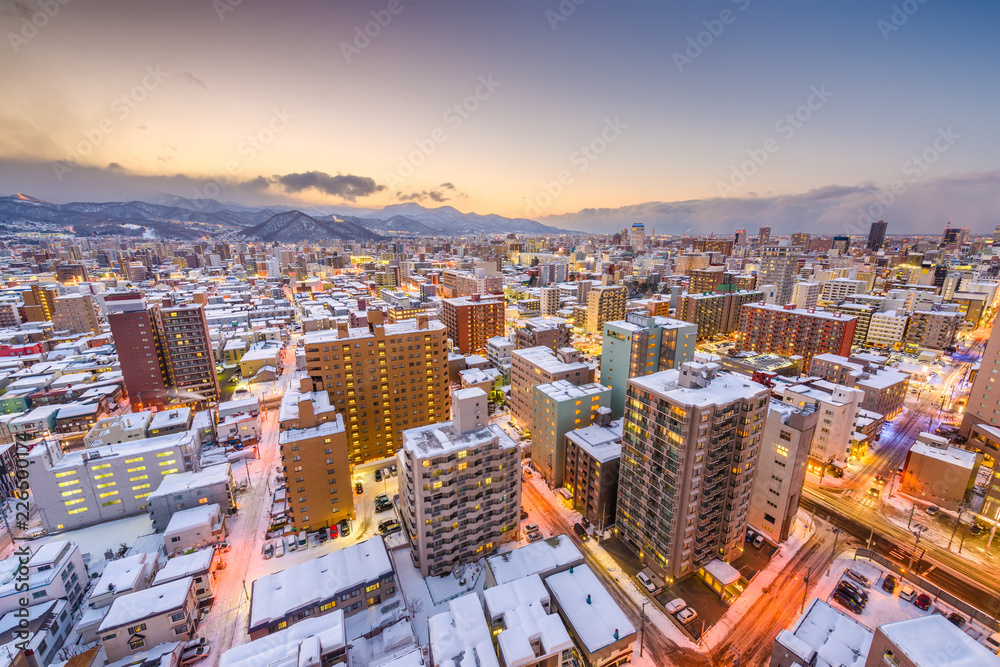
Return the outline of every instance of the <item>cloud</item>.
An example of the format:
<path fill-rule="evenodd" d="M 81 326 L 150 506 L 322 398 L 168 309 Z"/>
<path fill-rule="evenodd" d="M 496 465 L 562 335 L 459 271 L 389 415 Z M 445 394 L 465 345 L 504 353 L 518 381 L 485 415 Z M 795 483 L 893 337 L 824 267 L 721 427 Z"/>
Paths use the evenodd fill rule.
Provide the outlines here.
<path fill-rule="evenodd" d="M 237 187 L 248 190 L 255 191 L 262 191 L 267 189 L 271 183 L 265 176 L 259 176 L 255 178 L 238 184 Z"/>
<path fill-rule="evenodd" d="M 442 183 L 439 187 L 447 189 L 453 190 L 456 188 L 455 187 L 452 183 L 448 182 L 444 182 L 446 183 Z"/>
<path fill-rule="evenodd" d="M 385 185 L 377 185 L 372 178 L 347 174 L 332 176 L 324 172 L 314 171 L 295 173 L 274 176 L 272 181 L 283 186 L 287 192 L 294 193 L 311 188 L 332 196 L 338 197 L 348 201 L 354 201 L 359 197 L 364 197 L 385 190 Z"/>
<path fill-rule="evenodd" d="M 990 233 L 1000 220 L 1000 170 L 988 172 L 975 172 L 910 183 L 902 194 L 896 195 L 872 183 L 864 183 L 854 186 L 828 186 L 796 194 L 767 197 L 721 198 L 667 202 L 650 202 L 617 208 L 588 208 L 572 213 L 541 217 L 538 221 L 558 227 L 603 233 L 624 228 L 635 222 L 643 222 L 647 228 L 654 227 L 658 234 L 730 234 L 736 229 L 769 226 L 774 234 L 786 234 L 797 231 L 819 234 L 866 234 L 872 220 L 883 219 L 889 222 L 888 234 L 938 234 L 950 217 L 954 225 L 969 228 L 974 233 Z"/>
<path fill-rule="evenodd" d="M 400 192 L 396 192 L 396 198 L 400 201 L 415 201 L 420 202 L 428 199 L 437 203 L 442 203 L 448 201 L 451 197 L 446 196 L 442 191 L 443 189 L 455 191 L 455 187 L 451 182 L 446 182 L 439 185 L 437 189 L 417 191 L 408 193 Z M 462 197 L 468 196 L 458 192 L 457 196 Z"/>
<path fill-rule="evenodd" d="M 186 71 L 180 74 L 180 77 L 187 82 L 198 87 L 202 88 L 203 90 L 207 90 L 207 86 L 205 82 L 194 75 L 190 72 Z"/>
<path fill-rule="evenodd" d="M 124 167 L 120 163 L 116 162 L 110 162 L 107 167 L 108 170 L 120 171 L 124 171 Z"/>

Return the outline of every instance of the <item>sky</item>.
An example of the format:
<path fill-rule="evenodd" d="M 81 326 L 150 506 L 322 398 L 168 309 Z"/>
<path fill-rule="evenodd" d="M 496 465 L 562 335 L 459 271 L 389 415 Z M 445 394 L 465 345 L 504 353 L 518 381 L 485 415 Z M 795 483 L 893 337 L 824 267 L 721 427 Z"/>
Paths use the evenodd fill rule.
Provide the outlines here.
<path fill-rule="evenodd" d="M 886 218 L 892 231 L 939 230 L 948 221 L 984 233 L 1000 222 L 1000 33 L 1000 2 L 955 0 L 701 1 L 696 2 L 569 0 L 508 1 L 394 0 L 340 2 L 0 0 L 0 87 L 0 195 L 21 192 L 55 202 L 133 199 L 160 193 L 246 204 L 337 205 L 372 208 L 407 202 L 540 220 L 564 228 L 592 231 L 640 220 L 666 234 L 693 227 L 727 230 L 743 226 L 866 229 L 868 219 Z"/>

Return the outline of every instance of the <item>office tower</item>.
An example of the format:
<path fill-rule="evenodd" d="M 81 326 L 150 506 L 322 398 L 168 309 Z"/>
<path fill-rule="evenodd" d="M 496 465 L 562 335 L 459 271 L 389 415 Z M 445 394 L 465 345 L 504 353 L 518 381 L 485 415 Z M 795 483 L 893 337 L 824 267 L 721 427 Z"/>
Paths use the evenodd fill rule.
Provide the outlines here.
<path fill-rule="evenodd" d="M 807 251 L 812 234 L 800 232 L 796 232 L 791 235 L 791 245 L 798 246 Z"/>
<path fill-rule="evenodd" d="M 971 388 L 961 427 L 961 434 L 968 436 L 972 427 L 981 424 L 988 427 L 1000 428 L 1000 389 L 994 381 L 998 375 L 991 372 L 995 369 L 1000 369 L 1000 335 L 992 335 L 987 340 L 986 346 L 980 364 L 980 370 L 976 375 Z M 999 501 L 1000 494 L 994 494 Z M 996 434 L 991 434 L 995 439 Z"/>
<path fill-rule="evenodd" d="M 776 301 L 780 306 L 789 302 L 792 290 L 799 267 L 798 260 L 800 253 L 800 248 L 796 246 L 788 246 L 772 245 L 763 247 L 760 260 L 760 265 L 757 275 L 757 285 L 773 285 L 777 286 Z"/>
<path fill-rule="evenodd" d="M 698 332 L 697 325 L 684 321 L 661 317 L 650 317 L 637 313 L 629 313 L 624 320 L 607 322 L 604 329 L 600 379 L 602 383 L 611 389 L 610 405 L 612 419 L 621 419 L 625 410 L 625 398 L 628 379 L 678 367 L 683 363 L 693 360 Z"/>
<path fill-rule="evenodd" d="M 464 355 L 485 351 L 487 339 L 503 334 L 504 322 L 504 296 L 484 296 L 474 294 L 468 297 L 461 297 L 442 300 L 441 318 L 448 330 L 448 336 Z"/>
<path fill-rule="evenodd" d="M 548 316 L 555 316 L 557 312 L 560 308 L 561 302 L 560 296 L 562 291 L 557 287 L 542 287 L 540 290 L 540 313 L 543 317 Z"/>
<path fill-rule="evenodd" d="M 622 447 L 616 524 L 624 541 L 644 562 L 670 582 L 696 572 L 716 558 L 729 563 L 742 553 L 748 510 L 759 447 L 767 413 L 769 389 L 740 375 L 720 373 L 718 365 L 686 362 L 681 367 L 629 380 Z M 732 599 L 732 594 L 723 589 L 723 599 Z"/>
<path fill-rule="evenodd" d="M 627 287 L 619 285 L 606 285 L 592 288 L 587 295 L 586 322 L 587 331 L 599 333 L 603 330 L 604 322 L 624 318 L 628 291 Z"/>
<path fill-rule="evenodd" d="M 871 223 L 866 246 L 868 251 L 873 252 L 877 252 L 883 248 L 885 241 L 885 236 L 888 222 L 881 220 Z"/>
<path fill-rule="evenodd" d="M 580 354 L 575 348 L 563 348 L 554 352 L 545 346 L 513 351 L 511 359 L 511 413 L 516 423 L 532 431 L 533 409 L 533 398 L 532 389 L 535 385 L 549 383 L 559 380 L 566 380 L 575 385 L 587 384 L 594 381 L 594 370 L 581 361 Z"/>
<path fill-rule="evenodd" d="M 187 403 L 215 402 L 219 400 L 220 392 L 212 341 L 209 334 L 204 304 L 177 306 L 162 306 L 155 311 L 170 383 L 180 401 Z"/>
<path fill-rule="evenodd" d="M 735 244 L 741 246 L 747 245 L 747 235 L 748 233 L 746 229 L 741 229 L 735 231 Z"/>
<path fill-rule="evenodd" d="M 822 290 L 822 283 L 814 282 L 796 282 L 793 286 L 789 303 L 794 305 L 797 308 L 815 308 Z"/>
<path fill-rule="evenodd" d="M 298 391 L 292 390 L 285 393 L 279 412 L 279 434 L 278 441 L 287 489 L 286 494 L 293 523 L 298 532 L 330 527 L 344 520 L 353 520 L 355 516 L 347 440 L 344 418 L 330 403 L 329 395 L 322 391 L 312 391 L 310 379 L 303 377 Z"/>
<path fill-rule="evenodd" d="M 590 383 L 577 386 L 565 380 L 559 380 L 552 383 L 536 385 L 533 389 L 533 439 L 531 445 L 532 461 L 538 468 L 546 482 L 553 488 L 562 487 L 565 461 L 565 436 L 569 431 L 588 426 L 598 421 L 603 413 L 610 422 L 610 388 L 598 383 Z"/>
<path fill-rule="evenodd" d="M 745 304 L 763 301 L 766 295 L 760 291 L 739 291 L 714 294 L 685 294 L 679 299 L 676 309 L 677 319 L 697 325 L 697 339 L 704 340 L 719 334 L 730 334 L 738 328 L 741 307 Z"/>
<path fill-rule="evenodd" d="M 758 241 L 759 245 L 764 245 L 770 243 L 771 227 L 760 227 L 758 234 Z"/>
<path fill-rule="evenodd" d="M 101 332 L 101 326 L 96 313 L 93 297 L 88 293 L 57 296 L 53 300 L 54 311 L 53 316 L 53 326 L 56 331 L 68 331 L 74 334 L 97 334 Z"/>
<path fill-rule="evenodd" d="M 944 248 L 955 248 L 961 245 L 961 241 L 960 240 L 962 229 L 948 227 L 944 229 L 940 243 L 940 246 Z"/>
<path fill-rule="evenodd" d="M 346 322 L 338 322 L 336 330 L 310 333 L 303 338 L 307 371 L 312 381 L 314 391 L 327 391 L 332 405 L 344 416 L 351 461 L 355 463 L 392 456 L 397 450 L 404 429 L 445 420 L 450 408 L 445 325 L 422 315 L 413 320 L 384 325 L 381 311 L 368 311 L 368 326 L 350 329 Z"/>
<path fill-rule="evenodd" d="M 171 384 L 156 322 L 156 306 L 147 305 L 143 292 L 109 294 L 104 297 L 105 309 L 118 356 L 125 385 L 133 411 L 137 411 L 154 406 L 163 408 L 169 401 L 168 390 Z"/>
<path fill-rule="evenodd" d="M 498 425 L 487 425 L 487 396 L 481 389 L 469 388 L 455 391 L 453 421 L 407 429 L 402 434 L 402 448 L 398 456 L 400 463 L 400 485 L 399 508 L 405 534 L 411 543 L 411 558 L 424 577 L 447 574 L 457 567 L 490 555 L 504 542 L 518 538 L 521 485 L 520 449 Z"/>
<path fill-rule="evenodd" d="M 524 349 L 542 346 L 548 347 L 554 351 L 571 346 L 571 339 L 569 321 L 556 317 L 547 318 L 543 317 L 530 319 L 520 322 L 514 329 L 512 337 L 516 349 Z"/>
<path fill-rule="evenodd" d="M 997 225 L 995 228 L 992 239 L 992 243 L 995 244 L 1000 243 L 1000 225 Z"/>
<path fill-rule="evenodd" d="M 634 223 L 629 232 L 629 245 L 636 250 L 644 248 L 645 244 L 645 229 L 643 223 Z"/>
<path fill-rule="evenodd" d="M 834 236 L 831 248 L 838 251 L 841 254 L 846 254 L 850 247 L 850 236 L 840 235 Z"/>
<path fill-rule="evenodd" d="M 807 370 L 812 357 L 818 354 L 828 353 L 849 356 L 857 324 L 856 318 L 823 311 L 816 311 L 756 303 L 742 306 L 737 341 L 738 350 L 748 350 L 760 353 L 775 353 L 786 356 L 799 355 L 804 358 L 804 369 Z"/>
<path fill-rule="evenodd" d="M 818 422 L 817 404 L 794 406 L 772 399 L 769 403 L 768 412 L 758 456 L 756 479 L 750 499 L 748 523 L 760 531 L 774 543 L 779 544 L 788 538 L 792 529 L 798 509 L 805 477 L 811 444 Z"/>

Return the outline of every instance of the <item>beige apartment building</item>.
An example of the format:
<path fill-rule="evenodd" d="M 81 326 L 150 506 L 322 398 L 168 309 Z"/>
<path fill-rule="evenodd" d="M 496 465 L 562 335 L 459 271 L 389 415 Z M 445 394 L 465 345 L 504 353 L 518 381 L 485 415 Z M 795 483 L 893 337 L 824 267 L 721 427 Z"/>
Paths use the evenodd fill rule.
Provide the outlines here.
<path fill-rule="evenodd" d="M 996 427 L 1000 426 L 1000 377 L 1000 335 L 989 336 L 980 364 L 980 368 L 974 379 L 963 418 L 961 429 L 963 435 L 969 436 L 973 426 L 980 424 Z"/>
<path fill-rule="evenodd" d="M 403 448 L 399 454 L 401 487 L 399 506 L 405 533 L 411 544 L 411 557 L 424 577 L 447 574 L 457 567 L 492 554 L 504 542 L 517 539 L 520 507 L 521 479 L 520 452 L 516 443 L 497 425 L 488 425 L 487 396 L 481 389 L 471 388 L 455 391 L 453 420 L 449 422 L 424 426 L 403 431 Z"/>
<path fill-rule="evenodd" d="M 194 581 L 190 576 L 175 581 L 141 590 L 115 599 L 100 626 L 98 633 L 109 662 L 113 662 L 163 643 L 189 640 L 193 636 L 197 619 L 197 600 Z"/>
<path fill-rule="evenodd" d="M 560 380 L 565 380 L 576 386 L 593 382 L 595 374 L 594 370 L 582 362 L 579 351 L 572 347 L 560 349 L 554 352 L 546 346 L 513 351 L 511 358 L 511 406 L 512 416 L 519 425 L 530 430 L 533 428 L 533 386 L 540 384 L 546 384 Z"/>
<path fill-rule="evenodd" d="M 401 444 L 403 430 L 446 420 L 450 405 L 445 325 L 424 316 L 393 324 L 383 324 L 381 311 L 368 311 L 368 326 L 349 329 L 347 322 L 339 322 L 336 330 L 308 334 L 303 338 L 307 372 L 314 391 L 327 391 L 331 407 L 343 415 L 350 460 L 356 463 L 392 456 Z"/>
<path fill-rule="evenodd" d="M 918 311 L 911 313 L 904 338 L 904 342 L 907 346 L 943 349 L 953 344 L 959 327 L 964 320 L 963 314 L 958 312 Z"/>
<path fill-rule="evenodd" d="M 629 380 L 620 470 L 616 524 L 623 539 L 656 574 L 672 581 L 697 572 L 716 559 L 729 563 L 741 555 L 757 461 L 768 409 L 770 390 L 742 376 L 719 372 L 718 364 L 686 362 L 681 367 Z"/>
<path fill-rule="evenodd" d="M 719 334 L 730 334 L 738 328 L 742 305 L 764 301 L 765 295 L 759 291 L 740 291 L 734 292 L 711 294 L 685 294 L 679 301 L 677 308 L 677 319 L 697 324 L 697 336 L 699 340 L 707 339 Z"/>
<path fill-rule="evenodd" d="M 344 419 L 331 404 L 327 393 L 308 391 L 311 381 L 307 378 L 302 378 L 299 391 L 286 391 L 279 413 L 279 444 L 292 522 L 298 530 L 313 530 L 332 526 L 343 520 L 353 520 L 355 516 L 347 436 Z"/>
<path fill-rule="evenodd" d="M 624 319 L 628 292 L 626 286 L 616 285 L 594 287 L 587 293 L 586 309 L 587 313 L 586 322 L 586 330 L 595 333 L 602 333 L 605 322 Z"/>
<path fill-rule="evenodd" d="M 68 331 L 74 334 L 97 334 L 101 332 L 101 326 L 94 306 L 93 297 L 88 293 L 57 296 L 52 300 L 54 308 L 53 317 L 53 326 L 56 331 Z"/>

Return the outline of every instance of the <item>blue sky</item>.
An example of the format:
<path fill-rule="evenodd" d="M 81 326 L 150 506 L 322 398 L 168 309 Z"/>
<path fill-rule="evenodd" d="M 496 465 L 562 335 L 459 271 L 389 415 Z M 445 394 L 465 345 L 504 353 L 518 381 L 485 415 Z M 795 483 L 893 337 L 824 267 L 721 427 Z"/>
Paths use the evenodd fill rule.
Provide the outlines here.
<path fill-rule="evenodd" d="M 1000 98 L 1000 3 L 956 1 L 692 2 L 474 2 L 407 0 L 353 3 L 109 2 L 67 3 L 34 34 L 25 24 L 39 8 L 22 0 L 4 3 L 0 18 L 8 43 L 0 46 L 0 85 L 17 93 L 0 99 L 0 181 L 8 192 L 21 191 L 56 201 L 136 197 L 155 190 L 191 197 L 221 183 L 218 199 L 253 203 L 343 204 L 374 208 L 401 201 L 560 221 L 560 226 L 586 228 L 602 222 L 588 211 L 625 210 L 664 231 L 692 222 L 678 211 L 697 209 L 728 224 L 771 216 L 771 225 L 807 225 L 820 219 L 815 208 L 794 214 L 786 204 L 794 196 L 838 202 L 823 213 L 843 217 L 855 202 L 903 180 L 906 185 L 884 214 L 911 217 L 905 224 L 936 231 L 948 217 L 981 232 L 997 224 L 996 193 Z M 687 206 L 651 207 L 649 202 L 689 202 Z M 933 149 L 918 170 L 909 162 Z"/>

